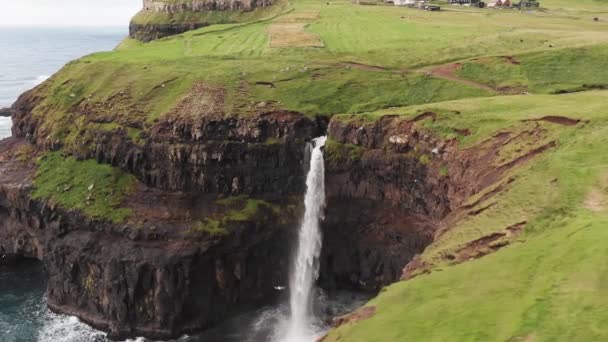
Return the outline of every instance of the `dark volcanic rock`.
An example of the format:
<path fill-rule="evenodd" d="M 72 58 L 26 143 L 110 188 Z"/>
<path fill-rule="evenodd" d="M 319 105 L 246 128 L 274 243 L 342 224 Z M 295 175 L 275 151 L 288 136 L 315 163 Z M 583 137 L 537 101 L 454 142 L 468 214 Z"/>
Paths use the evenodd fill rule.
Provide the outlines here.
<path fill-rule="evenodd" d="M 138 24 L 132 22 L 129 26 L 129 36 L 143 42 L 148 42 L 162 38 L 183 33 L 192 30 L 198 29 L 210 25 L 205 23 L 194 23 L 172 24 Z"/>
<path fill-rule="evenodd" d="M 275 286 L 286 284 L 290 235 L 297 227 L 298 214 L 287 208 L 304 190 L 305 142 L 323 132 L 325 123 L 300 114 L 283 111 L 259 113 L 244 117 L 168 114 L 152 126 L 142 130 L 142 138 L 137 142 L 123 129 L 112 131 L 89 131 L 84 140 L 67 147 L 40 128 L 41 117 L 32 115 L 32 110 L 41 100 L 42 87 L 23 94 L 13 106 L 13 131 L 16 137 L 0 142 L 0 254 L 13 254 L 41 259 L 49 273 L 48 302 L 52 310 L 75 315 L 116 337 L 144 336 L 154 338 L 168 338 L 209 327 L 251 305 L 276 296 Z M 81 214 L 31 199 L 29 195 L 35 165 L 22 165 L 10 156 L 28 142 L 41 151 L 60 149 L 81 159 L 92 158 L 121 168 L 135 175 L 141 181 L 136 194 L 126 200 L 138 213 L 139 217 L 123 225 L 88 219 Z M 227 236 L 192 236 L 187 231 L 214 211 L 207 202 L 233 195 L 246 195 L 277 203 L 278 212 L 267 208 L 248 219 L 232 223 Z"/>
<path fill-rule="evenodd" d="M 3 108 L 1 109 L 0 110 L 0 117 L 8 117 L 12 116 L 12 109 L 10 108 Z"/>
<path fill-rule="evenodd" d="M 501 134 L 468 149 L 459 149 L 456 139 L 443 140 L 420 128 L 415 121 L 427 118 L 432 119 L 432 113 L 426 113 L 411 121 L 397 116 L 386 116 L 372 123 L 356 119 L 343 121 L 334 119 L 329 126 L 329 141 L 326 148 L 327 210 L 324 225 L 324 246 L 322 258 L 321 280 L 327 287 L 349 287 L 374 291 L 401 278 L 403 267 L 426 248 L 441 230 L 453 224 L 451 216 L 456 214 L 470 196 L 479 192 L 496 181 L 512 166 L 496 167 L 500 150 L 505 142 L 513 140 L 509 133 Z"/>
<path fill-rule="evenodd" d="M 376 290 L 399 279 L 403 267 L 417 254 L 422 252 L 433 240 L 433 236 L 439 222 L 451 209 L 449 194 L 449 179 L 442 176 L 427 163 L 421 162 L 421 155 L 431 156 L 431 151 L 438 146 L 446 146 L 446 142 L 420 133 L 412 122 L 402 122 L 392 117 L 387 117 L 373 123 L 331 121 L 329 128 L 330 141 L 326 150 L 327 176 L 327 208 L 326 219 L 323 224 L 324 234 L 324 248 L 322 258 L 321 280 L 327 287 L 347 287 L 371 291 Z M 417 153 L 412 153 L 415 146 Z"/>
<path fill-rule="evenodd" d="M 259 7 L 267 7 L 273 4 L 273 0 L 247 0 L 243 1 L 239 0 L 192 0 L 176 2 L 152 0 L 143 0 L 143 11 L 169 13 L 179 13 L 185 11 L 193 12 L 242 10 L 249 11 Z"/>
<path fill-rule="evenodd" d="M 324 130 L 324 123 L 297 113 L 282 111 L 259 113 L 244 117 L 225 117 L 205 116 L 194 118 L 168 115 L 149 129 L 142 141 L 133 141 L 126 130 L 116 131 L 90 131 L 86 139 L 66 150 L 80 159 L 93 159 L 116 166 L 136 176 L 146 184 L 163 190 L 223 194 L 259 196 L 279 198 L 290 194 L 303 192 L 304 176 L 302 169 L 306 141 L 321 134 Z M 31 115 L 32 110 L 40 100 L 36 91 L 30 91 L 21 96 L 13 106 L 13 134 L 17 137 L 22 137 L 42 148 L 53 150 L 65 148 L 60 141 L 51 140 L 48 133 L 40 130 L 40 122 L 43 118 Z"/>
<path fill-rule="evenodd" d="M 402 267 L 433 241 L 434 222 L 423 216 L 418 216 L 400 208 L 369 200 L 360 200 L 341 198 L 333 195 L 328 199 L 326 217 L 323 224 L 324 236 L 321 269 L 321 284 L 326 288 L 349 288 L 354 290 L 377 291 L 383 286 L 391 283 L 400 278 Z"/>
<path fill-rule="evenodd" d="M 30 198 L 32 165 L 14 160 L 10 155 L 25 144 L 24 140 L 12 138 L 0 142 L 0 254 L 5 260 L 18 256 L 42 260 L 49 276 L 48 289 L 48 305 L 55 311 L 75 315 L 97 328 L 108 331 L 113 338 L 141 336 L 157 339 L 170 338 L 209 327 L 250 306 L 267 300 L 275 295 L 274 285 L 286 283 L 289 227 L 294 226 L 293 213 L 283 211 L 284 217 L 270 209 L 263 210 L 250 219 L 233 223 L 227 236 L 192 236 L 184 226 L 174 220 L 155 220 L 153 227 L 149 224 L 143 226 L 131 223 L 118 225 L 88 218 L 77 212 L 69 211 Z M 159 202 L 155 207 L 138 209 L 142 212 L 174 210 Z"/>

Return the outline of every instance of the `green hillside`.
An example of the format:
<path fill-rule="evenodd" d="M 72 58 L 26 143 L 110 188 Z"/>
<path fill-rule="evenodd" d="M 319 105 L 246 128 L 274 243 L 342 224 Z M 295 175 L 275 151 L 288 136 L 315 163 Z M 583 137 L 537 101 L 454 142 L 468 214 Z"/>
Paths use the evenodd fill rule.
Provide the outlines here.
<path fill-rule="evenodd" d="M 390 286 L 366 306 L 375 308 L 375 315 L 366 320 L 348 323 L 333 331 L 325 341 L 598 341 L 608 337 L 608 329 L 602 324 L 608 317 L 606 296 L 608 271 L 601 264 L 608 250 L 606 245 L 608 217 L 608 155 L 603 152 L 608 141 L 608 111 L 604 105 L 608 92 L 599 91 L 557 96 L 539 95 L 515 96 L 456 101 L 425 106 L 440 114 L 434 126 L 428 126 L 441 134 L 448 127 L 471 127 L 473 134 L 463 140 L 464 145 L 484 139 L 498 132 L 523 130 L 533 125 L 522 120 L 537 118 L 545 113 L 588 121 L 571 127 L 549 122 L 540 124 L 559 145 L 555 150 L 512 172 L 510 176 L 514 180 L 506 190 L 476 204 L 476 208 L 489 208 L 478 215 L 471 216 L 440 236 L 420 257 L 431 273 Z M 458 260 L 459 253 L 471 242 L 513 226 L 526 221 L 526 227 L 520 235 L 495 241 L 494 246 L 505 240 L 510 242 L 510 246 L 476 260 Z M 415 110 L 405 108 L 403 116 Z"/>
<path fill-rule="evenodd" d="M 590 84 L 599 84 L 606 71 L 600 63 L 607 50 L 608 25 L 606 21 L 592 21 L 600 4 L 593 1 L 581 2 L 562 9 L 563 2 L 546 2 L 547 9 L 538 12 L 498 11 L 446 6 L 444 11 L 435 13 L 390 6 L 359 6 L 346 2 L 323 3 L 308 1 L 298 1 L 287 5 L 282 14 L 269 19 L 242 24 L 215 25 L 146 44 L 127 39 L 113 52 L 94 54 L 69 64 L 46 84 L 51 94 L 35 111 L 49 120 L 45 125 L 50 137 L 63 142 L 70 134 L 88 129 L 89 121 L 112 121 L 118 125 L 145 129 L 145 123 L 156 120 L 171 109 L 196 83 L 203 82 L 210 92 L 224 94 L 215 107 L 224 115 L 247 115 L 263 104 L 314 115 L 367 112 L 380 109 L 473 97 L 500 95 L 501 91 L 491 87 L 512 83 L 518 86 L 528 86 L 526 91 L 543 93 L 580 88 Z M 90 114 L 81 121 L 75 120 L 75 107 L 85 101 L 91 106 L 111 105 L 115 110 L 98 118 Z M 471 82 L 434 74 L 429 69 L 453 61 L 463 61 L 464 66 L 454 74 Z M 504 66 L 492 56 L 521 55 L 531 61 L 531 65 Z M 558 76 L 565 63 L 571 63 L 581 72 Z M 489 59 L 487 63 L 476 63 L 469 60 L 480 56 Z M 535 63 L 545 63 L 544 58 L 554 63 L 535 67 Z M 489 69 L 493 76 L 479 76 Z M 534 73 L 522 80 L 522 72 Z"/>
<path fill-rule="evenodd" d="M 128 38 L 114 51 L 90 55 L 73 62 L 38 88 L 44 98 L 32 111 L 41 123 L 41 136 L 68 152 L 79 149 L 93 132 L 127 130 L 134 143 L 145 144 L 151 126 L 173 110 L 185 97 L 195 95 L 200 110 L 215 116 L 248 116 L 262 111 L 285 110 L 343 120 L 363 118 L 372 121 L 389 114 L 413 117 L 423 111 L 433 111 L 438 117 L 423 126 L 437 136 L 459 139 L 460 148 L 468 148 L 503 131 L 544 130 L 542 143 L 553 142 L 553 148 L 524 165 L 511 171 L 509 189 L 487 199 L 481 193 L 475 206 L 486 209 L 461 221 L 439 236 L 419 258 L 426 268 L 412 279 L 389 286 L 367 305 L 373 313 L 333 329 L 324 341 L 608 341 L 608 269 L 603 261 L 608 252 L 608 69 L 608 1 L 593 0 L 545 0 L 537 11 L 478 9 L 442 4 L 442 12 L 430 12 L 384 5 L 364 6 L 345 1 L 296 0 L 246 15 L 235 24 L 231 18 L 218 18 L 218 24 L 145 44 Z M 489 256 L 459 260 L 458 255 L 470 242 L 525 222 L 523 232 L 496 240 L 509 246 L 487 247 Z M 55 187 L 51 171 L 36 179 L 39 195 Z M 504 159 L 530 151 L 536 144 L 503 151 Z M 82 189 L 100 172 L 106 178 L 118 177 L 104 170 L 86 173 Z M 166 18 L 141 16 L 135 22 L 164 22 Z M 455 129 L 466 129 L 470 134 L 457 136 Z M 171 21 L 191 21 L 191 17 L 174 17 Z M 95 208 L 95 214 L 104 215 L 104 208 Z M 55 158 L 41 163 L 61 163 Z"/>

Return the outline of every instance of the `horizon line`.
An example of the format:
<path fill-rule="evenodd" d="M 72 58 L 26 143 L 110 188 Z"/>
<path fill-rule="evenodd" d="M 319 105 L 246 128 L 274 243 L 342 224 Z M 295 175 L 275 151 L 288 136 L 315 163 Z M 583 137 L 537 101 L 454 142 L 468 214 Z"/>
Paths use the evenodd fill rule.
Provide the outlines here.
<path fill-rule="evenodd" d="M 0 27 L 45 27 L 68 28 L 81 28 L 85 27 L 94 28 L 104 28 L 116 27 L 114 28 L 123 27 L 128 27 L 129 25 L 128 23 L 124 24 L 10 24 L 0 23 Z"/>

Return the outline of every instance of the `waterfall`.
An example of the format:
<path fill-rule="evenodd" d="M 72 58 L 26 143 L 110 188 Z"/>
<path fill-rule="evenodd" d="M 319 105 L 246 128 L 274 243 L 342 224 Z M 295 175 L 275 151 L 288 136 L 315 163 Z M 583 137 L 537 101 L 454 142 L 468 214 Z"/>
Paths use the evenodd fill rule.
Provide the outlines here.
<path fill-rule="evenodd" d="M 310 167 L 306 181 L 307 188 L 305 198 L 305 212 L 298 235 L 298 244 L 297 249 L 290 272 L 290 316 L 281 339 L 282 342 L 313 342 L 317 333 L 314 323 L 313 306 L 315 283 L 319 275 L 319 257 L 321 252 L 322 240 L 320 222 L 323 218 L 323 212 L 325 205 L 325 176 L 323 150 L 327 137 L 320 137 L 313 140 L 312 151 L 310 155 Z"/>

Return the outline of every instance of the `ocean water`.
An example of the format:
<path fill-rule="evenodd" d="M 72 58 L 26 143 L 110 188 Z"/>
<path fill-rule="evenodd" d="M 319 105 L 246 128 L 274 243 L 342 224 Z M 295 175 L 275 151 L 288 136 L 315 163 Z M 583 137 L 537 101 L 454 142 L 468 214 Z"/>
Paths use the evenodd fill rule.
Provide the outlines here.
<path fill-rule="evenodd" d="M 11 135 L 10 126 L 11 128 L 11 122 L 10 118 L 0 117 L 0 139 L 6 138 L 7 137 Z"/>
<path fill-rule="evenodd" d="M 22 92 L 32 88 L 53 74 L 69 61 L 93 52 L 113 49 L 127 34 L 127 27 L 113 28 L 16 28 L 0 27 L 0 108 L 9 107 Z M 93 342 L 101 340 L 104 335 L 79 322 L 76 318 L 53 314 L 47 309 L 45 297 L 46 277 L 41 266 L 36 263 L 26 263 L 14 268 L 0 267 L 0 342 Z M 10 136 L 11 118 L 0 117 L 0 139 Z"/>
<path fill-rule="evenodd" d="M 33 87 L 47 78 L 58 70 L 69 61 L 94 52 L 113 49 L 128 33 L 128 27 L 99 28 L 63 28 L 5 27 L 0 27 L 0 108 L 9 107 L 21 93 Z M 0 139 L 10 136 L 11 119 L 0 117 Z"/>

